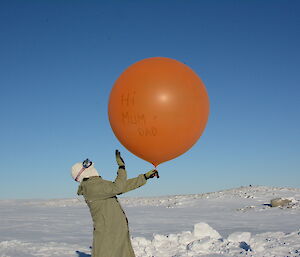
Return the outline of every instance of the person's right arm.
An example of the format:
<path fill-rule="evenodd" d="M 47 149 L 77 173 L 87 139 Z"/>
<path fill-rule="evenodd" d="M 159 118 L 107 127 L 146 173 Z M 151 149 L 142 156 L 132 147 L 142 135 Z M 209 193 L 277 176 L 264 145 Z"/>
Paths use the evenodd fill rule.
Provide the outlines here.
<path fill-rule="evenodd" d="M 124 192 L 126 185 L 127 177 L 127 173 L 125 167 L 125 163 L 121 156 L 120 152 L 117 149 L 115 152 L 116 159 L 117 165 L 118 163 L 119 168 L 117 172 L 117 176 L 115 180 L 114 181 L 110 183 L 106 183 L 104 186 L 104 191 L 107 198 L 115 196 Z"/>
<path fill-rule="evenodd" d="M 126 188 L 127 174 L 126 170 L 123 168 L 119 168 L 117 172 L 117 176 L 116 178 L 113 182 L 107 181 L 101 185 L 103 194 L 103 198 L 108 198 L 113 197 L 124 192 L 125 188 Z"/>

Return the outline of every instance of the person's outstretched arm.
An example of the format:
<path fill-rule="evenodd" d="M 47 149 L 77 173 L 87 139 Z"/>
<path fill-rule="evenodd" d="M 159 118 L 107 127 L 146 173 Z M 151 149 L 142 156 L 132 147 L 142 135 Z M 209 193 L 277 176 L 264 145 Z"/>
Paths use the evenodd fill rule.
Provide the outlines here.
<path fill-rule="evenodd" d="M 121 193 L 125 193 L 129 191 L 133 190 L 142 186 L 146 184 L 147 181 L 144 175 L 145 174 L 140 174 L 138 177 L 129 179 L 126 182 L 125 187 L 123 192 Z"/>
<path fill-rule="evenodd" d="M 140 174 L 138 177 L 129 179 L 126 182 L 125 188 L 123 193 L 125 193 L 129 191 L 133 190 L 142 186 L 146 184 L 146 183 L 149 178 L 153 178 L 154 176 L 158 177 L 158 174 L 157 170 L 154 169 L 144 174 Z"/>

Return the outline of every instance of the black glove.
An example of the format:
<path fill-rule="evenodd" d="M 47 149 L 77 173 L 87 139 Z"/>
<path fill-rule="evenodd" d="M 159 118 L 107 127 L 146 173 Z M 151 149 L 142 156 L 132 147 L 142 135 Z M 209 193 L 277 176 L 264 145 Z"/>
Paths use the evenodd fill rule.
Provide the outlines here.
<path fill-rule="evenodd" d="M 125 168 L 125 163 L 121 156 L 119 151 L 117 150 L 115 151 L 116 157 L 116 161 L 119 167 L 120 168 L 126 169 Z"/>
<path fill-rule="evenodd" d="M 154 169 L 152 170 L 151 170 L 148 172 L 144 174 L 145 179 L 147 179 L 152 178 L 156 176 L 158 178 L 159 178 L 158 171 Z"/>

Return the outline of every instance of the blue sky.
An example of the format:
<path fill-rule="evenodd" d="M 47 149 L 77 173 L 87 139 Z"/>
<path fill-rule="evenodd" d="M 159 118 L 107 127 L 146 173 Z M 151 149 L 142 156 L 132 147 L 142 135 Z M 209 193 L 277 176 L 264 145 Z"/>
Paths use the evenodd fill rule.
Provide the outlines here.
<path fill-rule="evenodd" d="M 207 192 L 245 185 L 262 185 L 300 187 L 300 114 L 300 32 L 300 1 L 275 1 L 260 0 L 152 1 L 2 1 L 0 3 L 0 75 L 1 98 L 0 104 L 1 124 L 0 142 L 1 180 L 0 198 L 55 198 L 74 197 L 78 186 L 70 177 L 70 166 L 88 156 L 105 179 L 114 179 L 117 169 L 114 153 L 115 149 L 119 149 L 126 162 L 129 178 L 152 169 L 152 165 L 138 158 L 125 149 L 114 136 L 108 120 L 107 109 L 109 94 L 115 80 L 131 64 L 145 58 L 159 56 L 174 58 L 189 65 L 202 79 L 206 86 L 210 99 L 210 116 L 205 132 L 194 147 L 181 156 L 159 166 L 160 179 L 154 179 L 128 196 L 150 196 Z"/>

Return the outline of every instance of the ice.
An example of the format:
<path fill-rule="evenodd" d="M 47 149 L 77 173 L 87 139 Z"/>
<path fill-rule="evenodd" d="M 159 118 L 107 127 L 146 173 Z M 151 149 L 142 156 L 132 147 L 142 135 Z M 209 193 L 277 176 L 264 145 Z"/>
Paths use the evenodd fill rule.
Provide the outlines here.
<path fill-rule="evenodd" d="M 188 243 L 193 241 L 194 239 L 194 235 L 189 231 L 185 231 L 178 235 L 178 240 L 181 245 L 187 245 Z"/>
<path fill-rule="evenodd" d="M 282 257 L 286 256 L 293 257 L 300 256 L 300 189 L 267 187 L 263 186 L 248 186 L 203 194 L 132 198 L 119 198 L 128 217 L 133 247 L 137 257 L 198 257 L 202 256 L 211 257 L 246 256 L 259 257 Z M 0 200 L 0 257 L 91 257 L 92 227 L 91 218 L 87 207 L 82 198 L 76 199 L 28 200 Z M 291 199 L 291 204 L 284 207 L 273 208 L 269 206 L 270 200 L 276 198 Z"/>
<path fill-rule="evenodd" d="M 194 225 L 194 231 L 193 233 L 195 238 L 201 239 L 204 238 L 208 238 L 217 239 L 221 238 L 220 234 L 215 230 L 207 224 L 202 222 Z"/>
<path fill-rule="evenodd" d="M 244 242 L 249 243 L 251 237 L 251 233 L 247 232 L 235 232 L 231 234 L 228 237 L 228 241 L 233 242 L 238 242 L 236 243 Z"/>

